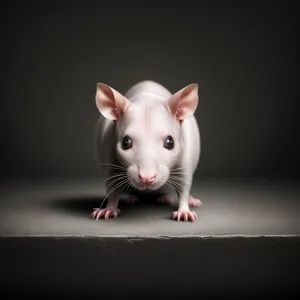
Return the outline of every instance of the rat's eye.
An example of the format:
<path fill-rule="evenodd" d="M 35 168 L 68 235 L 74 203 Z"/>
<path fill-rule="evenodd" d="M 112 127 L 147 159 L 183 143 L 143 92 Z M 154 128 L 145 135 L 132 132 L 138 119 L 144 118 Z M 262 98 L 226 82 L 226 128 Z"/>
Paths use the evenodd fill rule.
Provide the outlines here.
<path fill-rule="evenodd" d="M 169 150 L 170 150 L 174 148 L 174 141 L 172 137 L 173 136 L 167 136 L 167 137 L 164 142 L 164 147 Z"/>
<path fill-rule="evenodd" d="M 122 140 L 122 148 L 123 150 L 127 150 L 131 148 L 132 147 L 132 143 L 129 137 L 130 136 L 125 136 Z"/>

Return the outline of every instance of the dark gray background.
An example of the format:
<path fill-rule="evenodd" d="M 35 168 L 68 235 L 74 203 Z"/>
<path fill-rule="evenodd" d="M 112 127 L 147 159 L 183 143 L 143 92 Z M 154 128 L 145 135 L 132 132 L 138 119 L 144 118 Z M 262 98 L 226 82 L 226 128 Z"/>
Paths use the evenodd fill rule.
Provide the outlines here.
<path fill-rule="evenodd" d="M 2 14 L 2 66 L 1 129 L 2 133 L 1 154 L 1 176 L 7 178 L 11 176 L 37 177 L 48 176 L 97 176 L 99 172 L 93 156 L 93 132 L 98 113 L 94 101 L 96 82 L 103 81 L 123 93 L 139 80 L 150 79 L 160 82 L 173 92 L 192 82 L 198 82 L 200 99 L 197 116 L 202 135 L 202 155 L 198 176 L 298 176 L 299 162 L 299 112 L 296 105 L 298 100 L 296 53 L 297 49 L 297 21 L 296 6 L 287 1 L 277 2 L 242 1 L 244 3 L 214 2 L 205 5 L 200 2 L 171 2 L 164 4 L 160 1 L 132 1 L 128 2 L 100 1 L 93 3 L 84 2 L 71 2 L 67 6 L 61 2 L 46 4 L 18 4 L 14 2 L 3 4 Z"/>

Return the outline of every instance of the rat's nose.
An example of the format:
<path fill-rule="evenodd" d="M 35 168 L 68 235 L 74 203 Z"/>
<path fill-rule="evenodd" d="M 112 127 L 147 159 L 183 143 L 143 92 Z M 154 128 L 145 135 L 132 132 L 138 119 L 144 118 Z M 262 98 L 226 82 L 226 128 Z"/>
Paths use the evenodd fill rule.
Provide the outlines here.
<path fill-rule="evenodd" d="M 155 174 L 151 176 L 143 176 L 139 175 L 139 178 L 140 182 L 144 183 L 145 184 L 150 184 L 155 180 L 156 176 L 156 174 Z"/>

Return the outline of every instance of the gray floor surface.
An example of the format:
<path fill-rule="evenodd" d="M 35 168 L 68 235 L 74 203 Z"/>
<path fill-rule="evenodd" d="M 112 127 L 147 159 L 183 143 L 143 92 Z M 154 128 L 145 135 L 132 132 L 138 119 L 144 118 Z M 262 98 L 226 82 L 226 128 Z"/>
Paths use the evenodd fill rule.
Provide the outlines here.
<path fill-rule="evenodd" d="M 253 180 L 199 180 L 194 182 L 191 194 L 202 200 L 203 206 L 193 209 L 199 216 L 194 223 L 179 222 L 172 220 L 172 212 L 177 209 L 169 205 L 162 205 L 148 200 L 144 203 L 142 198 L 139 204 L 130 204 L 120 203 L 121 213 L 119 218 L 106 221 L 102 219 L 97 221 L 91 218 L 92 208 L 100 206 L 105 194 L 101 178 L 92 178 L 90 179 L 29 179 L 2 183 L 0 187 L 0 236 L 75 236 L 116 237 L 120 236 L 135 237 L 160 237 L 164 236 L 179 237 L 195 236 L 199 237 L 220 236 L 224 237 L 240 235 L 245 236 L 300 235 L 300 184 L 298 180 L 288 181 L 275 181 L 259 179 Z"/>

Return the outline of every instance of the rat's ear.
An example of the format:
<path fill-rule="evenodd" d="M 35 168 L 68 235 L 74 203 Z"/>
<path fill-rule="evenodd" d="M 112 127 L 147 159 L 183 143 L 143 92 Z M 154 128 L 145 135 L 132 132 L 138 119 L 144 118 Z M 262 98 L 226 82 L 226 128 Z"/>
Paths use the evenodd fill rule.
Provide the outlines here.
<path fill-rule="evenodd" d="M 130 103 L 128 99 L 117 91 L 112 88 L 109 86 L 103 83 L 97 83 L 95 101 L 96 101 L 96 105 L 99 111 L 105 118 L 113 120 L 118 121 L 122 114 L 127 110 Z"/>
<path fill-rule="evenodd" d="M 169 100 L 168 99 L 167 105 L 170 112 L 175 116 L 178 121 L 183 121 L 183 120 L 191 117 L 195 112 L 198 105 L 198 84 L 194 83 L 189 85 L 173 94 Z"/>

